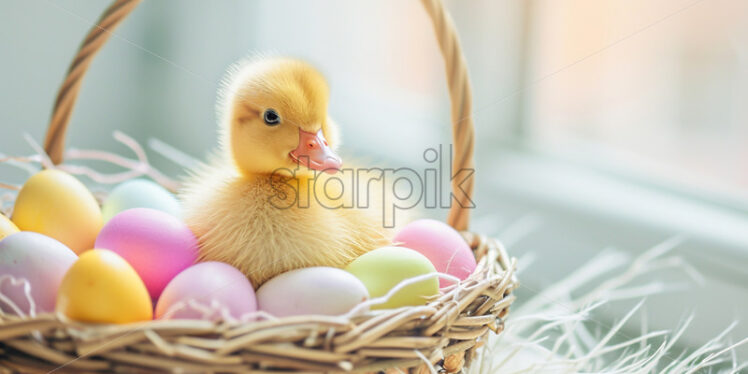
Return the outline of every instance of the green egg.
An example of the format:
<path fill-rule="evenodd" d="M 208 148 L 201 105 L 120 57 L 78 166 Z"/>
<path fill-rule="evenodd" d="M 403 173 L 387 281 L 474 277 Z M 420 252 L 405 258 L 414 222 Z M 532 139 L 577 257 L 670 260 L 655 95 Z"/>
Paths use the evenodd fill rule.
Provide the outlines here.
<path fill-rule="evenodd" d="M 162 211 L 181 219 L 181 210 L 179 202 L 174 195 L 159 185 L 151 181 L 143 179 L 133 179 L 120 184 L 113 189 L 102 205 L 102 213 L 104 222 L 108 221 L 115 215 L 122 211 L 133 208 L 149 208 Z"/>
<path fill-rule="evenodd" d="M 411 249 L 400 247 L 383 247 L 367 253 L 359 257 L 345 268 L 364 283 L 372 299 L 383 296 L 402 281 L 417 276 L 437 272 L 431 262 L 423 255 Z M 437 276 L 407 286 L 393 295 L 386 303 L 375 305 L 371 309 L 388 309 L 409 306 L 425 305 L 432 297 L 439 294 L 439 282 Z"/>

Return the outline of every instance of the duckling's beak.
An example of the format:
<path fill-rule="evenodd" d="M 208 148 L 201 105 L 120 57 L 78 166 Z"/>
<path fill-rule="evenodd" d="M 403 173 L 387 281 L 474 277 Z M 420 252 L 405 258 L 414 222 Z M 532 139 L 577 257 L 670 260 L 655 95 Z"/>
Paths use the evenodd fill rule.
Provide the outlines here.
<path fill-rule="evenodd" d="M 290 157 L 300 165 L 306 166 L 310 169 L 332 173 L 338 172 L 342 165 L 342 160 L 329 146 L 323 135 L 322 130 L 320 130 L 316 133 L 308 132 L 299 129 L 299 143 L 296 149 L 290 152 Z"/>

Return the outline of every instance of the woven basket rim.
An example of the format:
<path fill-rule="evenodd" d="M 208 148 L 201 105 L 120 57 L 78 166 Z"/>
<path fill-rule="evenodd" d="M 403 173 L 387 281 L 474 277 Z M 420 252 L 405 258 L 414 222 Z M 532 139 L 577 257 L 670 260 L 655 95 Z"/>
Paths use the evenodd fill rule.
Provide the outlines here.
<path fill-rule="evenodd" d="M 428 370 L 428 366 L 439 365 L 449 372 L 455 372 L 467 364 L 489 331 L 501 333 L 510 306 L 515 297 L 512 292 L 518 285 L 515 275 L 516 260 L 508 257 L 502 245 L 497 240 L 463 231 L 463 237 L 480 259 L 476 270 L 470 277 L 426 305 L 370 312 L 350 318 L 311 315 L 242 322 L 175 319 L 171 320 L 155 320 L 123 325 L 95 324 L 72 321 L 59 314 L 49 313 L 25 317 L 0 312 L 0 365 L 13 370 L 33 370 L 46 371 L 60 369 L 106 372 L 116 369 L 143 372 L 165 372 L 175 367 L 190 371 L 208 372 L 219 366 L 225 372 L 244 372 L 249 368 L 260 371 L 281 370 L 289 371 L 368 372 L 394 368 Z"/>

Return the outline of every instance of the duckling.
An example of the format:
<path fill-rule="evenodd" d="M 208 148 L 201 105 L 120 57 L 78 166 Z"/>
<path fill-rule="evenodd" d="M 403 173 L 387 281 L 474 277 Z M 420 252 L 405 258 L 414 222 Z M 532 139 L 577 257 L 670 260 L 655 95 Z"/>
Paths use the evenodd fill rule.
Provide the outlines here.
<path fill-rule="evenodd" d="M 361 254 L 389 243 L 392 233 L 383 225 L 378 204 L 372 203 L 368 209 L 351 208 L 335 209 L 353 190 L 337 182 L 325 184 L 343 164 L 336 151 L 339 141 L 338 128 L 328 115 L 329 88 L 321 73 L 305 62 L 286 58 L 260 58 L 239 63 L 230 71 L 218 104 L 220 127 L 219 146 L 211 161 L 194 170 L 180 193 L 185 221 L 199 239 L 201 261 L 224 261 L 240 269 L 256 288 L 279 273 L 299 268 L 315 266 L 343 267 Z M 323 185 L 329 190 L 327 194 L 314 193 Z"/>

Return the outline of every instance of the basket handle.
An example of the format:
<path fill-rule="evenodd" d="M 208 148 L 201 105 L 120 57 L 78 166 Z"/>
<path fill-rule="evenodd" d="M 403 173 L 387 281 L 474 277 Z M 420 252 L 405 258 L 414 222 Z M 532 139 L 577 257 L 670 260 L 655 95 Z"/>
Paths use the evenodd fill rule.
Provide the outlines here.
<path fill-rule="evenodd" d="M 448 224 L 461 231 L 467 229 L 469 221 L 469 210 L 472 206 L 471 198 L 473 193 L 474 181 L 473 169 L 474 135 L 473 121 L 471 115 L 472 97 L 466 64 L 452 19 L 445 11 L 441 0 L 420 0 L 426 11 L 430 16 L 445 64 L 451 107 L 452 133 L 454 145 L 452 165 L 453 175 L 452 182 L 452 203 L 447 220 Z M 44 147 L 52 162 L 56 164 L 62 163 L 66 130 L 85 74 L 95 55 L 111 36 L 113 31 L 142 0 L 116 0 L 109 6 L 89 32 L 68 69 L 65 79 L 58 92 L 45 140 Z M 457 174 L 461 169 L 469 172 Z"/>

